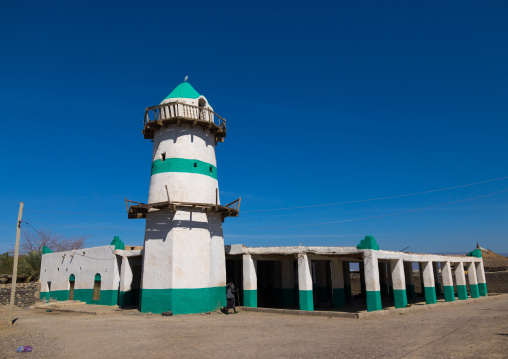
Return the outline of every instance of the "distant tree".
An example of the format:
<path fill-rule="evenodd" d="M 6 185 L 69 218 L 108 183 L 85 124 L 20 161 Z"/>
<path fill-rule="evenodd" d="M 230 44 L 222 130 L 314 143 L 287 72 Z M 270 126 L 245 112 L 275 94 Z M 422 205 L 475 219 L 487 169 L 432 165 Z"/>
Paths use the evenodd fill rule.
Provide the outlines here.
<path fill-rule="evenodd" d="M 14 257 L 8 252 L 6 252 L 0 255 L 0 274 L 12 274 Z"/>
<path fill-rule="evenodd" d="M 20 275 L 26 277 L 26 282 L 32 281 L 36 281 L 39 279 L 40 273 L 42 255 L 42 251 L 33 251 L 24 254 L 21 258 L 19 269 Z"/>
<path fill-rule="evenodd" d="M 23 240 L 20 246 L 20 253 L 29 253 L 35 251 L 42 251 L 43 246 L 49 247 L 52 251 L 57 252 L 84 248 L 85 242 L 88 236 L 80 236 L 78 235 L 67 237 L 61 234 L 53 233 L 49 228 L 38 232 L 34 232 L 26 230 L 22 232 L 23 236 Z"/>

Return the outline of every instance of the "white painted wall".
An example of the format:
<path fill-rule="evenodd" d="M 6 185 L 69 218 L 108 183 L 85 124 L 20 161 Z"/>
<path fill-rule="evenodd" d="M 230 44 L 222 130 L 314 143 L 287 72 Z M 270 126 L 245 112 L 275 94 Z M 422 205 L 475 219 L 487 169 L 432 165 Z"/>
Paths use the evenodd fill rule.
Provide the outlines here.
<path fill-rule="evenodd" d="M 63 252 L 47 253 L 42 256 L 40 281 L 41 283 L 41 292 L 48 292 L 48 287 L 47 283 L 51 281 L 51 291 L 60 290 L 70 290 L 69 276 L 73 273 L 75 277 L 75 289 L 93 289 L 95 276 L 97 273 L 101 275 L 101 290 L 117 290 L 119 287 L 119 278 L 120 278 L 117 257 L 114 252 L 114 246 L 108 245 L 109 246 L 96 247 Z"/>
<path fill-rule="evenodd" d="M 163 215 L 159 214 L 149 214 L 146 219 L 145 246 L 143 265 L 143 288 L 157 289 L 174 288 L 199 288 L 218 287 L 226 285 L 225 263 L 224 242 L 220 214 L 207 214 L 198 210 L 180 210 L 175 213 L 167 212 Z"/>

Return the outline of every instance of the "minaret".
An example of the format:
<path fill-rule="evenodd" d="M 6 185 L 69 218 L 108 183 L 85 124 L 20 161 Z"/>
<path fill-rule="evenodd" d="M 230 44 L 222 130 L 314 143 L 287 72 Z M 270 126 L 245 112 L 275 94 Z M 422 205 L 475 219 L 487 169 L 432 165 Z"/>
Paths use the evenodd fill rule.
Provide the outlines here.
<path fill-rule="evenodd" d="M 226 304 L 225 291 L 226 282 L 224 244 L 222 226 L 225 216 L 238 216 L 240 199 L 225 206 L 220 206 L 215 148 L 217 142 L 223 142 L 226 135 L 225 120 L 215 113 L 205 97 L 201 95 L 186 81 L 179 85 L 157 106 L 147 108 L 144 121 L 144 138 L 153 140 L 153 148 L 150 185 L 147 204 L 128 205 L 129 218 L 146 218 L 146 222 L 140 304 L 141 312 L 161 313 L 172 310 L 174 314 L 197 313 L 215 310 Z"/>

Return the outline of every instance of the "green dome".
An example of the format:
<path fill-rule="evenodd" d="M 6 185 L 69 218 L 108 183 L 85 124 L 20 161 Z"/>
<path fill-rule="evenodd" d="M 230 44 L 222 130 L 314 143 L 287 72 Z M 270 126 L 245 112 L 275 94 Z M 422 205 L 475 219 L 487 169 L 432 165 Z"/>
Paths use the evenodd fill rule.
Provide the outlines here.
<path fill-rule="evenodd" d="M 196 99 L 201 96 L 200 95 L 188 82 L 183 82 L 176 87 L 165 99 L 176 98 L 181 98 Z"/>

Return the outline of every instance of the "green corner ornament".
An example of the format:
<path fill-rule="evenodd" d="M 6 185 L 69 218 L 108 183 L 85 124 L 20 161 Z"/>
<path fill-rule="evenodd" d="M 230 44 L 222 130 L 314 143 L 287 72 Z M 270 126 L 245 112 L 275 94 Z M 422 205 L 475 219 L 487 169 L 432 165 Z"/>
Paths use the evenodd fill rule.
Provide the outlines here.
<path fill-rule="evenodd" d="M 45 246 L 43 246 L 42 250 L 42 254 L 53 253 L 53 252 L 49 247 Z"/>
<path fill-rule="evenodd" d="M 119 236 L 114 236 L 114 238 L 110 244 L 115 246 L 115 250 L 119 250 L 117 249 L 123 250 L 125 249 L 125 245 L 121 239 L 120 240 Z"/>
<path fill-rule="evenodd" d="M 379 245 L 376 241 L 374 237 L 375 236 L 368 235 L 363 239 L 362 239 L 360 243 L 357 245 L 357 249 L 367 249 L 378 250 L 379 252 Z"/>
<path fill-rule="evenodd" d="M 468 253 L 467 252 L 467 256 L 475 257 L 479 258 L 483 258 L 482 257 L 481 249 L 480 249 L 477 248 L 472 251 Z"/>

